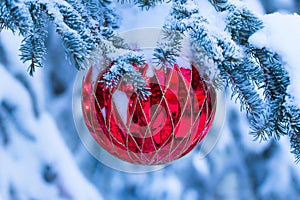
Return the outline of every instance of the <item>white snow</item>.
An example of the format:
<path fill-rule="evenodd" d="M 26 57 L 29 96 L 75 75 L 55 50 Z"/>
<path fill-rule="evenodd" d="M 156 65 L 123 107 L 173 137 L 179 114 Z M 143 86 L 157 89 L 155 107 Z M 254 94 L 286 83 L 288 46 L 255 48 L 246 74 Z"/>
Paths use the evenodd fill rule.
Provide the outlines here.
<path fill-rule="evenodd" d="M 149 186 L 150 192 L 154 192 L 158 198 L 163 198 L 169 200 L 178 200 L 180 199 L 180 195 L 182 192 L 182 185 L 179 181 L 177 177 L 174 175 L 162 175 L 159 177 L 157 177 L 150 182 Z M 167 195 L 164 198 L 163 194 Z"/>
<path fill-rule="evenodd" d="M 170 8 L 170 4 L 164 3 L 151 9 L 148 11 L 141 12 L 140 10 L 141 9 L 136 6 L 132 6 L 132 4 L 127 4 L 125 3 L 124 5 L 120 5 L 119 4 L 117 13 L 121 16 L 121 21 L 120 32 L 127 31 L 132 29 L 150 27 L 161 27 L 163 24 Z"/>
<path fill-rule="evenodd" d="M 64 199 L 68 198 L 77 199 L 101 199 L 101 197 L 93 185 L 83 176 L 76 163 L 70 151 L 64 142 L 62 137 L 52 116 L 46 111 L 43 102 L 43 91 L 42 77 L 41 70 L 37 70 L 35 78 L 29 78 L 29 83 L 33 86 L 33 90 L 38 94 L 38 105 L 40 112 L 40 116 L 36 117 L 33 112 L 32 101 L 27 89 L 13 75 L 16 73 L 26 73 L 26 64 L 20 63 L 18 55 L 18 49 L 21 40 L 19 36 L 13 36 L 8 30 L 1 32 L 1 39 L 9 56 L 10 73 L 0 64 L 0 78 L 1 82 L 0 91 L 0 104 L 4 101 L 8 103 L 15 108 L 14 112 L 6 114 L 5 125 L 10 140 L 7 146 L 0 145 L 0 193 L 4 199 L 10 199 L 10 194 L 9 189 L 11 184 L 21 199 L 29 199 L 33 198 L 40 199 Z M 44 181 L 42 171 L 46 164 L 50 164 L 57 175 L 57 179 L 51 184 Z M 13 115 L 12 119 L 8 115 Z"/>
<path fill-rule="evenodd" d="M 34 197 L 41 199 L 55 199 L 62 198 L 59 190 L 64 190 L 71 197 L 77 199 L 101 199 L 98 193 L 95 189 L 82 175 L 75 163 L 71 154 L 64 143 L 61 137 L 53 119 L 47 112 L 44 112 L 40 118 L 35 118 L 33 114 L 29 97 L 25 89 L 0 65 L 0 75 L 1 83 L 10 87 L 2 87 L 0 91 L 0 102 L 6 100 L 18 109 L 15 115 L 17 117 L 18 122 L 9 121 L 7 124 L 11 141 L 7 148 L 0 147 L 1 162 L 0 169 L 0 185 L 6 185 L 12 182 L 22 195 L 23 199 L 27 199 Z M 58 175 L 57 185 L 49 185 L 42 179 L 41 172 L 44 164 L 51 164 L 55 169 Z M 34 139 L 32 140 L 25 137 L 19 130 L 15 128 L 15 123 L 20 123 L 31 135 Z M 2 190 L 10 187 L 0 187 L 1 194 L 8 195 L 8 191 Z M 29 179 L 34 185 L 34 187 L 30 187 Z"/>
<path fill-rule="evenodd" d="M 193 157 L 193 164 L 195 168 L 196 169 L 197 169 L 199 173 L 205 176 L 209 176 L 210 172 L 210 170 L 208 164 L 205 159 L 199 159 L 198 155 L 197 157 L 195 157 L 197 156 Z"/>
<path fill-rule="evenodd" d="M 276 157 L 272 158 L 270 162 L 268 164 L 267 168 L 270 169 L 270 173 L 264 181 L 264 183 L 261 188 L 259 188 L 258 192 L 262 195 L 270 194 L 274 191 L 278 192 L 278 198 L 280 199 L 284 199 L 285 197 L 285 192 L 290 190 L 290 183 L 292 182 L 290 173 L 291 173 L 292 166 L 297 168 L 296 164 L 289 165 L 286 163 L 293 163 L 294 159 L 291 153 L 290 154 L 289 144 L 289 140 L 288 138 L 284 138 L 280 141 L 281 143 L 278 153 L 277 152 Z M 298 169 L 298 173 L 299 175 L 299 171 Z"/>
<path fill-rule="evenodd" d="M 217 13 L 213 6 L 206 0 L 200 0 L 196 1 L 192 1 L 197 7 L 202 15 L 206 18 L 207 18 L 209 22 L 212 26 L 216 27 L 220 30 L 224 30 L 226 25 L 224 19 L 223 21 L 224 16 Z"/>
<path fill-rule="evenodd" d="M 243 0 L 243 2 L 248 6 L 246 7 L 255 13 L 255 14 L 260 16 L 264 14 L 265 13 L 264 9 L 261 4 L 259 0 Z"/>

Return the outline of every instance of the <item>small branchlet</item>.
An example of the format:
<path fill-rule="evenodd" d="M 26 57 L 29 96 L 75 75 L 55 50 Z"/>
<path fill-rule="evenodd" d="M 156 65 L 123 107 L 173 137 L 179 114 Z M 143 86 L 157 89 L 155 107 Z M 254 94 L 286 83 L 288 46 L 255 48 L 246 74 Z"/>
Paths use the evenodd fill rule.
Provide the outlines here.
<path fill-rule="evenodd" d="M 237 8 L 237 7 L 233 5 L 228 7 L 228 14 L 226 18 L 226 30 L 231 33 L 232 39 L 239 44 L 244 45 L 246 45 L 250 36 L 257 31 L 263 28 L 263 22 L 259 19 L 250 11 L 246 8 L 245 7 Z"/>
<path fill-rule="evenodd" d="M 264 94 L 265 98 L 268 103 L 268 122 L 265 126 L 265 130 L 266 134 L 270 137 L 274 137 L 278 140 L 282 135 L 286 135 L 288 132 L 288 127 L 286 121 L 285 115 L 286 111 L 286 101 L 288 97 L 287 89 L 290 84 L 289 76 L 286 71 L 282 66 L 282 62 L 277 54 L 273 52 L 267 51 L 269 50 L 262 48 L 264 49 L 256 49 L 254 53 L 257 58 L 264 73 Z"/>
<path fill-rule="evenodd" d="M 167 1 L 163 0 L 132 0 L 134 1 L 128 0 L 118 0 L 119 2 L 123 4 L 126 3 L 132 3 L 139 6 L 142 10 L 148 10 L 154 7 L 158 4 L 160 4 L 164 2 L 170 2 L 173 0 L 165 0 Z"/>
<path fill-rule="evenodd" d="M 163 31 L 163 35 L 162 42 L 159 42 L 157 46 L 159 46 L 158 47 L 154 49 L 154 54 L 153 52 L 154 59 L 156 64 L 165 68 L 168 65 L 172 66 L 172 65 L 176 63 L 176 59 L 179 55 L 182 49 L 182 42 L 183 36 L 180 32 L 171 30 L 164 28 Z"/>
<path fill-rule="evenodd" d="M 44 56 L 46 53 L 45 41 L 47 37 L 46 23 L 44 10 L 44 6 L 41 4 L 33 4 L 31 1 L 28 6 L 29 6 L 29 10 L 34 27 L 38 27 L 36 29 L 32 28 L 29 32 L 29 33 L 23 40 L 20 49 L 21 53 L 20 55 L 21 59 L 23 62 L 30 61 L 31 63 L 29 67 L 28 68 L 28 72 L 32 77 L 37 67 L 42 67 L 42 63 Z"/>
<path fill-rule="evenodd" d="M 291 105 L 286 109 L 285 117 L 288 124 L 289 129 L 288 134 L 290 138 L 291 147 L 291 151 L 295 156 L 296 162 L 299 163 L 300 161 L 300 110 L 297 106 Z"/>
<path fill-rule="evenodd" d="M 107 71 L 103 76 L 103 80 L 100 80 L 105 83 L 106 87 L 111 88 L 111 89 L 117 87 L 118 83 L 120 83 L 121 80 L 127 82 L 125 83 L 130 84 L 133 86 L 134 90 L 137 94 L 139 94 L 142 99 L 143 100 L 147 100 L 148 96 L 150 96 L 151 95 L 150 88 L 148 88 L 146 82 L 142 76 L 142 74 L 136 70 L 134 66 L 138 67 L 142 66 L 145 62 L 145 60 L 143 56 L 136 55 L 132 53 L 130 53 L 119 57 L 113 61 Z"/>
<path fill-rule="evenodd" d="M 217 11 L 224 11 L 228 6 L 228 0 L 208 0 L 215 8 Z"/>

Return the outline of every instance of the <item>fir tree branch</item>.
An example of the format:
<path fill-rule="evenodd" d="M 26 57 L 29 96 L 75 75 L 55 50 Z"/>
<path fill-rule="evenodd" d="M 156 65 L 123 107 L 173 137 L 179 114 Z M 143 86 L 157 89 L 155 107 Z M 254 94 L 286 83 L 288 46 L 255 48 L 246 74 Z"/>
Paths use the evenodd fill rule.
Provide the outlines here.
<path fill-rule="evenodd" d="M 196 11 L 197 15 L 192 14 L 190 15 L 182 15 L 182 13 L 193 13 L 191 12 L 187 12 L 188 8 L 181 4 L 182 5 L 174 5 L 172 12 L 173 17 L 170 23 L 171 29 L 184 33 L 184 32 L 188 33 L 191 39 L 192 46 L 196 46 L 203 49 L 208 57 L 213 60 L 218 69 L 220 78 L 222 79 L 224 83 L 229 83 L 233 92 L 232 96 L 237 96 L 241 103 L 241 108 L 246 110 L 248 118 L 251 123 L 251 128 L 254 130 L 260 129 L 264 126 L 265 116 L 265 105 L 258 92 L 256 86 L 256 82 L 249 78 L 249 74 L 253 73 L 253 68 L 256 73 L 260 72 L 257 65 L 256 65 L 252 58 L 247 58 L 248 54 L 241 48 L 230 38 L 225 34 L 218 33 L 218 31 L 212 31 L 207 19 L 201 17 Z M 178 11 L 181 9 L 182 7 L 182 11 Z"/>
<path fill-rule="evenodd" d="M 289 127 L 288 126 L 289 122 L 286 121 L 285 115 L 287 107 L 287 100 L 289 99 L 289 95 L 287 91 L 290 81 L 289 76 L 287 72 L 284 68 L 280 56 L 276 53 L 272 52 L 264 48 L 262 49 L 255 49 L 253 53 L 257 57 L 261 67 L 264 72 L 264 86 L 263 84 L 265 98 L 268 103 L 268 122 L 265 126 L 265 133 L 270 137 L 275 137 L 278 141 L 280 138 L 280 136 L 288 134 Z"/>
<path fill-rule="evenodd" d="M 110 40 L 112 45 L 116 44 L 117 48 L 125 46 L 117 35 L 113 33 L 112 29 L 117 27 L 117 23 L 116 16 L 113 11 L 109 6 L 111 2 L 110 0 L 100 1 L 92 0 L 87 2 L 74 0 L 60 1 L 42 1 L 38 0 L 24 1 L 10 1 L 6 0 L 0 2 L 1 7 L 0 14 L 1 27 L 7 28 L 15 32 L 19 32 L 24 38 L 21 48 L 21 57 L 23 62 L 30 61 L 29 72 L 33 73 L 35 67 L 41 67 L 45 49 L 42 43 L 45 40 L 46 26 L 48 20 L 54 23 L 57 29 L 58 34 L 60 34 L 66 49 L 67 54 L 77 69 L 82 69 L 87 68 L 90 56 L 97 46 L 103 47 L 108 44 L 102 44 L 103 37 Z M 101 31 L 100 26 L 106 27 L 104 28 L 111 31 Z M 32 9 L 33 4 L 37 9 Z M 88 13 L 94 13 L 90 17 Z"/>
<path fill-rule="evenodd" d="M 290 84 L 289 76 L 279 55 L 265 48 L 259 49 L 252 47 L 248 40 L 251 35 L 257 31 L 263 28 L 263 22 L 250 11 L 242 5 L 238 5 L 226 0 L 215 0 L 210 1 L 218 11 L 226 11 L 227 15 L 226 19 L 227 25 L 227 29 L 230 33 L 234 41 L 243 46 L 248 52 L 248 57 L 253 57 L 256 61 L 261 69 L 256 70 L 257 72 L 262 71 L 261 76 L 255 76 L 259 73 L 250 73 L 248 78 L 255 80 L 259 87 L 264 89 L 265 100 L 267 103 L 267 114 L 265 124 L 260 128 L 256 128 L 254 134 L 256 138 L 267 139 L 271 137 L 278 139 L 283 135 L 289 134 L 290 138 L 292 151 L 296 157 L 296 161 L 300 161 L 300 133 L 299 129 L 300 125 L 299 114 L 299 108 L 293 104 L 293 97 L 287 93 L 287 89 Z"/>
<path fill-rule="evenodd" d="M 251 11 L 244 7 L 238 8 L 236 6 L 232 5 L 228 6 L 226 10 L 228 14 L 226 18 L 226 24 L 227 22 L 226 28 L 231 34 L 233 40 L 237 42 L 239 44 L 244 45 L 248 43 L 248 40 L 251 35 L 257 31 L 263 28 L 263 22 L 254 15 Z"/>
<path fill-rule="evenodd" d="M 237 44 L 242 46 L 246 54 L 244 60 L 248 67 L 244 69 L 250 69 L 244 73 L 249 79 L 254 81 L 259 89 L 264 83 L 264 78 L 263 71 L 260 67 L 260 65 L 257 61 L 257 59 L 253 53 L 253 49 L 251 45 L 249 45 L 248 40 L 251 35 L 257 31 L 263 28 L 263 22 L 258 18 L 248 9 L 242 4 L 240 5 L 231 4 L 229 0 L 210 0 L 218 12 L 219 11 L 226 12 L 225 23 L 226 21 L 226 30 L 230 33 L 232 38 Z"/>
<path fill-rule="evenodd" d="M 89 30 L 85 26 L 82 18 L 79 12 L 72 7 L 71 5 L 67 4 L 61 4 L 57 3 L 51 4 L 46 4 L 48 12 L 47 13 L 50 18 L 56 26 L 57 31 L 61 36 L 63 42 L 66 48 L 66 52 L 71 60 L 74 64 L 77 69 L 85 69 L 88 65 L 88 61 L 90 53 L 96 48 L 93 38 L 90 35 Z"/>

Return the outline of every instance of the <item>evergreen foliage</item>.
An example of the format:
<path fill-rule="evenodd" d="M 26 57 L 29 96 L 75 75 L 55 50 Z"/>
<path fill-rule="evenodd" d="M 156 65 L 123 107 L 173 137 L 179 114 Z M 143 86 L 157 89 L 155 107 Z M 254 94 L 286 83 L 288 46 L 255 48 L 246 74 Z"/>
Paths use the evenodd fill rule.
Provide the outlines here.
<path fill-rule="evenodd" d="M 125 83 L 132 84 L 134 88 L 134 92 L 138 93 L 143 98 L 141 99 L 146 100 L 149 95 L 151 94 L 150 89 L 146 87 L 146 82 L 142 77 L 142 76 L 133 66 L 140 67 L 145 63 L 145 61 L 142 56 L 135 55 L 131 53 L 130 53 L 125 56 L 121 56 L 116 59 L 112 62 L 110 67 L 107 72 L 103 75 L 103 80 L 101 81 L 105 82 L 107 87 L 112 88 L 116 87 L 121 78 Z"/>
<path fill-rule="evenodd" d="M 248 42 L 249 37 L 254 33 L 264 27 L 262 21 L 246 8 L 242 6 L 231 4 L 230 1 L 222 0 L 216 0 L 212 2 L 219 11 L 227 12 L 227 16 L 226 20 L 227 24 L 227 29 L 236 43 L 244 47 L 248 53 L 248 55 L 256 61 L 253 66 L 259 67 L 260 69 L 255 70 L 251 73 L 244 73 L 250 75 L 249 79 L 255 80 L 259 88 L 263 88 L 266 114 L 265 115 L 265 120 L 258 126 L 258 122 L 252 123 L 254 125 L 253 130 L 254 136 L 257 138 L 265 139 L 273 137 L 279 140 L 281 136 L 289 134 L 290 138 L 292 151 L 296 156 L 296 161 L 299 161 L 299 144 L 300 140 L 299 135 L 299 109 L 294 105 L 293 98 L 288 94 L 287 90 L 290 83 L 290 78 L 279 55 L 265 48 L 261 49 L 253 48 Z"/>
<path fill-rule="evenodd" d="M 167 64 L 172 65 L 176 62 L 176 56 L 177 58 L 182 47 L 181 42 L 182 38 L 183 40 L 181 33 L 177 31 L 167 30 L 169 29 L 164 29 L 163 32 L 163 42 L 158 42 L 158 47 L 154 49 L 154 53 L 153 54 L 155 60 L 156 58 L 156 62 L 158 66 L 161 65 L 165 67 L 166 67 Z"/>
<path fill-rule="evenodd" d="M 194 63 L 202 64 L 208 60 L 212 61 L 213 65 L 204 65 L 204 69 L 200 70 L 205 79 L 215 85 L 220 84 L 230 86 L 233 96 L 240 101 L 242 109 L 246 111 L 252 130 L 255 139 L 266 140 L 273 137 L 279 140 L 282 135 L 290 136 L 292 153 L 296 154 L 296 161 L 300 161 L 300 109 L 294 105 L 293 98 L 287 91 L 290 81 L 289 76 L 278 53 L 265 48 L 261 49 L 255 47 L 248 42 L 249 37 L 257 31 L 263 28 L 263 22 L 241 3 L 237 1 L 223 0 L 208 0 L 222 16 L 225 16 L 226 29 L 221 31 L 212 25 L 208 19 L 204 18 L 192 0 L 173 0 L 169 17 L 163 28 L 164 37 L 155 50 L 153 55 L 159 65 L 173 64 L 178 56 L 181 48 L 181 42 L 184 36 L 190 37 Z M 104 81 L 108 87 L 114 87 L 121 78 L 134 86 L 135 90 L 141 94 L 143 99 L 151 95 L 141 75 L 134 69 L 133 65 L 141 65 L 144 61 L 143 57 L 134 55 L 129 49 L 128 45 L 113 30 L 118 27 L 118 18 L 113 9 L 112 0 L 91 0 L 87 1 L 79 0 L 0 0 L 0 30 L 5 28 L 22 35 L 24 39 L 20 48 L 22 62 L 30 61 L 28 72 L 31 76 L 37 67 L 41 67 L 46 51 L 45 42 L 47 35 L 47 28 L 48 22 L 52 22 L 61 38 L 68 56 L 77 69 L 85 69 L 93 59 L 93 55 L 99 48 L 110 67 L 104 77 Z M 134 0 L 133 3 L 145 10 L 163 2 L 163 0 Z M 114 59 L 111 54 L 121 49 L 125 50 L 129 53 Z"/>

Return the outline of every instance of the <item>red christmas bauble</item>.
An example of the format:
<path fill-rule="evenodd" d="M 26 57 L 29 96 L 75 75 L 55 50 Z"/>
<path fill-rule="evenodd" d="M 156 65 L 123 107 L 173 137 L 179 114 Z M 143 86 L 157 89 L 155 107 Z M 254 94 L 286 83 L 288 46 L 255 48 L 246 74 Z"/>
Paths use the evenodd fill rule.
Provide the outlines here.
<path fill-rule="evenodd" d="M 133 87 L 121 79 L 115 88 L 109 89 L 102 80 L 106 69 L 99 72 L 91 67 L 83 80 L 82 101 L 82 106 L 85 122 L 90 132 L 99 145 L 107 151 L 120 159 L 134 164 L 153 165 L 168 163 L 183 156 L 192 150 L 204 138 L 212 124 L 216 108 L 216 94 L 214 89 L 202 79 L 196 67 L 192 65 L 188 68 L 182 68 L 176 64 L 172 67 L 164 69 L 152 69 L 152 77 L 147 77 L 147 70 L 150 70 L 148 64 L 137 68 L 146 80 L 148 88 L 150 88 L 151 94 L 145 101 L 138 94 L 134 92 Z M 96 74 L 95 80 L 92 78 Z"/>

